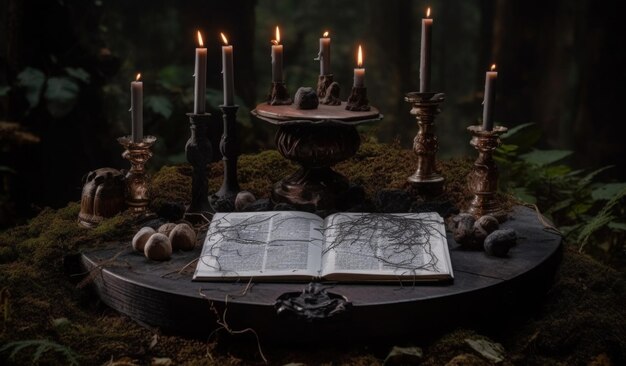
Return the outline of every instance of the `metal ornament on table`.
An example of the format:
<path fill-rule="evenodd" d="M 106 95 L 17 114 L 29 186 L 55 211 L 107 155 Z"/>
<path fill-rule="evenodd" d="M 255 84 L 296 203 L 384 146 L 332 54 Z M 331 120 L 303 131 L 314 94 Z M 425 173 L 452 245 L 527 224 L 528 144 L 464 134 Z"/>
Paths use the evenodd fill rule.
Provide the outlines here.
<path fill-rule="evenodd" d="M 209 113 L 197 114 L 189 113 L 190 129 L 191 134 L 186 144 L 185 149 L 187 161 L 191 164 L 193 170 L 192 175 L 192 192 L 191 203 L 187 209 L 187 213 L 196 213 L 211 212 L 208 195 L 208 165 L 211 161 L 212 149 L 208 134 L 208 126 L 211 116 Z"/>
<path fill-rule="evenodd" d="M 435 133 L 435 119 L 440 110 L 440 106 L 445 99 L 445 94 L 441 93 L 430 93 L 412 92 L 406 94 L 405 100 L 413 106 L 410 113 L 416 117 L 418 128 L 418 132 L 413 141 L 413 149 L 417 157 L 417 167 L 416 172 L 407 179 L 419 192 L 422 191 L 429 194 L 438 194 L 442 192 L 443 188 L 444 178 L 436 171 L 436 155 L 439 146 L 437 137 Z"/>
<path fill-rule="evenodd" d="M 240 153 L 236 115 L 239 105 L 226 106 L 228 105 L 221 105 L 220 108 L 223 113 L 223 121 L 224 123 L 223 132 L 220 143 L 220 151 L 223 157 L 224 176 L 221 188 L 211 197 L 211 201 L 222 199 L 234 200 L 240 189 L 237 174 L 237 160 Z"/>
<path fill-rule="evenodd" d="M 131 168 L 126 175 L 126 202 L 132 213 L 145 213 L 150 200 L 149 184 L 150 186 L 149 176 L 146 172 L 145 167 L 146 162 L 152 157 L 151 146 L 156 142 L 156 137 L 152 136 L 146 136 L 139 142 L 134 142 L 130 136 L 118 137 L 118 142 L 126 149 L 121 156 L 131 162 Z"/>
<path fill-rule="evenodd" d="M 473 169 L 468 176 L 468 185 L 470 190 L 474 195 L 469 207 L 468 212 L 476 217 L 480 217 L 486 215 L 491 215 L 497 218 L 501 221 L 506 217 L 506 213 L 503 208 L 501 202 L 497 200 L 496 194 L 498 186 L 498 169 L 493 157 L 493 152 L 501 143 L 499 136 L 506 132 L 507 128 L 500 126 L 496 126 L 491 130 L 483 130 L 482 126 L 474 125 L 467 128 L 472 135 L 470 143 L 478 152 L 478 157 L 474 163 Z"/>

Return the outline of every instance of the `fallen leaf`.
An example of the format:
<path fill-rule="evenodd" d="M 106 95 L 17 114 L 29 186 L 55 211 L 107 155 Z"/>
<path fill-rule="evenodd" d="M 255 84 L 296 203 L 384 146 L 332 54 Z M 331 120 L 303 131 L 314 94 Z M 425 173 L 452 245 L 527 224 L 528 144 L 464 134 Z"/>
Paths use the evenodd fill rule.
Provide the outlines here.
<path fill-rule="evenodd" d="M 505 350 L 503 346 L 498 343 L 492 342 L 482 339 L 465 339 L 465 342 L 474 350 L 489 360 L 495 363 L 503 362 L 504 358 L 504 354 Z"/>

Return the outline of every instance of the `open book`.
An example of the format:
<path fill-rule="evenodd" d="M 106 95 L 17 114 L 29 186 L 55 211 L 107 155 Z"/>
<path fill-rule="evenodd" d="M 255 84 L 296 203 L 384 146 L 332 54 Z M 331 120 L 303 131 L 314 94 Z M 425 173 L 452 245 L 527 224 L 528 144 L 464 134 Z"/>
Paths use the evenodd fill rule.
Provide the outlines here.
<path fill-rule="evenodd" d="M 216 213 L 209 227 L 204 245 L 194 276 L 194 280 L 217 280 L 252 279 L 256 281 L 310 281 L 316 279 L 353 282 L 370 281 L 397 281 L 450 280 L 453 276 L 445 233 L 443 219 L 436 213 L 381 214 L 377 213 L 339 213 L 331 215 L 324 219 L 310 213 L 294 211 L 280 211 L 276 212 Z"/>

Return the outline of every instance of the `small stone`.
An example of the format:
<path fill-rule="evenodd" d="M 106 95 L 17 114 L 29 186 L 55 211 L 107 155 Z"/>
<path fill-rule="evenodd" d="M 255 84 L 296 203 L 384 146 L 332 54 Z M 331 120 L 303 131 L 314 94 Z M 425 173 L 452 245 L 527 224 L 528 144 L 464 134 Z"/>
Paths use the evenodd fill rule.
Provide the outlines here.
<path fill-rule="evenodd" d="M 163 234 L 167 236 L 169 236 L 170 232 L 176 227 L 176 224 L 174 223 L 165 223 L 158 228 L 157 232 Z"/>
<path fill-rule="evenodd" d="M 475 351 L 490 361 L 494 363 L 501 363 L 504 359 L 505 349 L 501 344 L 487 340 L 483 339 L 472 339 L 466 338 L 464 341 Z"/>
<path fill-rule="evenodd" d="M 171 243 L 169 239 L 166 235 L 159 233 L 154 233 L 148 240 L 146 244 L 144 249 L 144 253 L 147 258 L 151 260 L 159 261 L 163 261 L 167 260 L 171 257 L 172 251 Z"/>
<path fill-rule="evenodd" d="M 182 223 L 177 225 L 173 228 L 169 234 L 169 239 L 173 250 L 179 249 L 185 251 L 191 250 L 195 247 L 196 243 L 196 233 L 194 229 L 189 225 L 185 223 Z"/>
<path fill-rule="evenodd" d="M 375 204 L 377 208 L 380 212 L 391 213 L 399 213 L 408 212 L 412 204 L 412 200 L 410 196 L 406 191 L 402 190 L 382 190 L 377 193 L 375 199 Z"/>
<path fill-rule="evenodd" d="M 454 217 L 453 222 L 455 222 L 455 226 L 453 231 L 454 239 L 456 242 L 463 246 L 467 246 L 473 244 L 473 237 L 475 218 L 470 214 L 466 213 L 462 213 Z"/>
<path fill-rule="evenodd" d="M 136 233 L 132 240 L 132 246 L 134 250 L 143 253 L 146 243 L 149 239 L 155 232 L 154 228 L 148 227 L 143 227 Z"/>
<path fill-rule="evenodd" d="M 243 208 L 243 211 L 248 212 L 270 211 L 272 210 L 272 205 L 271 201 L 267 198 L 263 198 L 255 201 L 247 205 Z"/>
<path fill-rule="evenodd" d="M 213 209 L 217 212 L 232 212 L 236 209 L 235 208 L 234 200 L 226 198 L 219 198 L 214 201 L 210 202 Z"/>
<path fill-rule="evenodd" d="M 294 98 L 294 102 L 297 109 L 307 110 L 314 109 L 318 108 L 319 102 L 318 96 L 313 88 L 309 87 L 300 87 L 297 91 Z"/>
<path fill-rule="evenodd" d="M 490 215 L 484 215 L 477 220 L 474 224 L 474 237 L 477 242 L 484 242 L 485 238 L 491 233 L 499 228 L 499 224 L 498 220 L 494 217 Z"/>
<path fill-rule="evenodd" d="M 182 219 L 184 215 L 186 209 L 184 204 L 180 202 L 171 202 L 167 201 L 160 204 L 156 212 L 158 216 L 163 218 L 170 222 L 174 222 Z"/>
<path fill-rule="evenodd" d="M 256 199 L 254 195 L 250 192 L 246 191 L 242 191 L 237 194 L 235 201 L 235 210 L 238 211 L 243 211 L 244 208 L 248 205 L 256 201 Z"/>
<path fill-rule="evenodd" d="M 383 366 L 400 365 L 416 365 L 420 363 L 423 357 L 423 350 L 419 347 L 402 347 L 394 346 L 383 362 Z"/>
<path fill-rule="evenodd" d="M 517 237 L 516 231 L 512 229 L 499 229 L 501 230 L 496 230 L 487 236 L 484 242 L 484 248 L 487 254 L 499 257 L 503 257 L 506 256 L 510 248 L 515 245 Z"/>

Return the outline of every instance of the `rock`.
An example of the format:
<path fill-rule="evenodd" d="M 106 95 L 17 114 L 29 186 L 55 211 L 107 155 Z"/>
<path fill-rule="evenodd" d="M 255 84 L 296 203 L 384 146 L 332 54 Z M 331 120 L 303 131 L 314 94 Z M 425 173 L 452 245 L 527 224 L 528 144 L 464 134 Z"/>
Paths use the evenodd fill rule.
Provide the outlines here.
<path fill-rule="evenodd" d="M 482 339 L 472 339 L 466 338 L 464 341 L 474 350 L 484 357 L 490 361 L 495 363 L 499 363 L 503 361 L 504 357 L 505 349 L 501 344 Z"/>
<path fill-rule="evenodd" d="M 290 204 L 286 203 L 279 203 L 274 206 L 273 211 L 298 211 L 298 209 L 294 206 Z"/>
<path fill-rule="evenodd" d="M 169 234 L 169 239 L 173 250 L 179 249 L 185 251 L 191 250 L 195 247 L 196 243 L 196 233 L 194 229 L 189 225 L 185 223 L 181 223 L 176 225 Z"/>
<path fill-rule="evenodd" d="M 383 366 L 400 365 L 416 365 L 420 363 L 423 357 L 423 350 L 419 347 L 402 347 L 394 346 L 383 362 Z"/>
<path fill-rule="evenodd" d="M 484 215 L 477 220 L 474 224 L 474 239 L 478 242 L 482 243 L 488 235 L 499 228 L 499 224 L 498 220 L 494 217 L 490 215 Z"/>
<path fill-rule="evenodd" d="M 172 251 L 171 243 L 169 239 L 166 235 L 159 233 L 154 233 L 148 240 L 146 244 L 144 249 L 144 253 L 147 258 L 151 260 L 159 261 L 163 261 L 167 260 L 171 257 Z"/>
<path fill-rule="evenodd" d="M 149 239 L 155 232 L 154 228 L 148 227 L 143 227 L 136 233 L 132 240 L 132 246 L 134 250 L 142 253 L 144 252 L 144 248 L 146 244 Z"/>
<path fill-rule="evenodd" d="M 309 87 L 300 87 L 296 92 L 294 99 L 294 103 L 297 109 L 307 110 L 314 109 L 318 108 L 319 102 L 318 96 L 313 88 Z"/>
<path fill-rule="evenodd" d="M 157 232 L 163 234 L 167 236 L 169 236 L 170 232 L 176 227 L 176 224 L 174 223 L 165 223 L 158 228 Z"/>
<path fill-rule="evenodd" d="M 235 199 L 235 210 L 238 211 L 243 211 L 244 208 L 248 205 L 256 201 L 256 199 L 254 195 L 250 192 L 246 191 L 242 191 L 237 194 L 237 195 Z"/>
<path fill-rule="evenodd" d="M 391 213 L 398 213 L 407 212 L 410 208 L 412 201 L 411 197 L 406 191 L 402 190 L 382 190 L 377 193 L 375 199 L 375 204 L 377 208 L 380 212 Z"/>
<path fill-rule="evenodd" d="M 455 226 L 453 230 L 454 240 L 461 245 L 468 246 L 473 244 L 473 237 L 475 218 L 471 214 L 465 213 L 461 213 L 453 218 L 453 222 L 455 222 Z"/>
<path fill-rule="evenodd" d="M 161 203 L 158 208 L 156 212 L 158 216 L 163 218 L 170 222 L 174 222 L 182 219 L 185 213 L 186 209 L 185 205 L 183 203 L 166 201 Z"/>
<path fill-rule="evenodd" d="M 242 211 L 249 212 L 270 211 L 271 211 L 273 206 L 272 205 L 271 201 L 267 198 L 263 198 L 255 201 L 245 206 Z"/>
<path fill-rule="evenodd" d="M 484 242 L 484 248 L 487 254 L 495 256 L 502 257 L 506 256 L 510 248 L 515 245 L 517 237 L 516 231 L 512 229 L 499 229 L 501 230 L 496 230 L 487 236 Z"/>
<path fill-rule="evenodd" d="M 236 209 L 235 208 L 234 200 L 226 198 L 220 198 L 211 202 L 211 205 L 213 209 L 217 212 L 232 212 Z"/>

